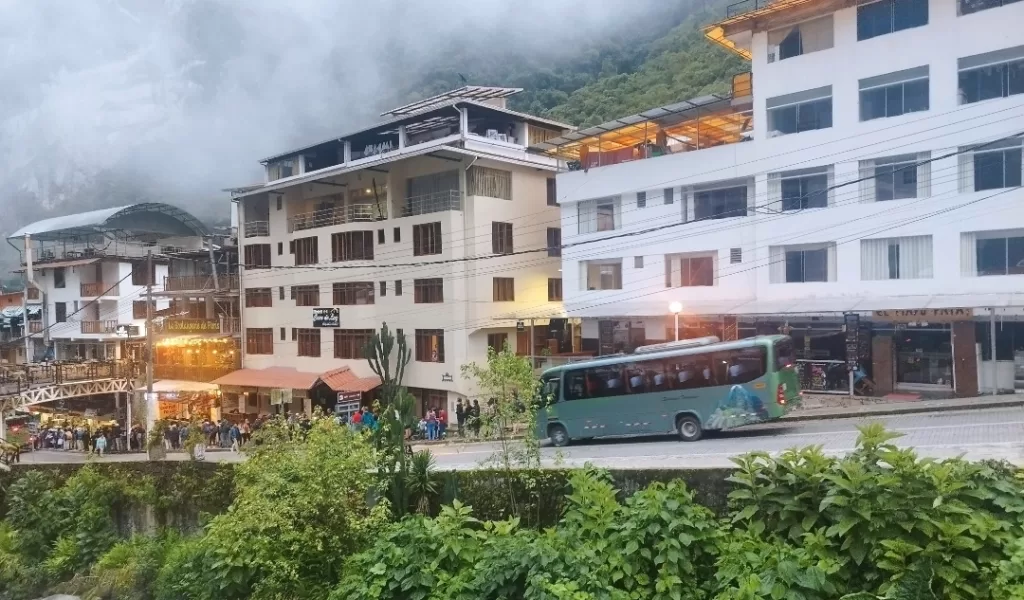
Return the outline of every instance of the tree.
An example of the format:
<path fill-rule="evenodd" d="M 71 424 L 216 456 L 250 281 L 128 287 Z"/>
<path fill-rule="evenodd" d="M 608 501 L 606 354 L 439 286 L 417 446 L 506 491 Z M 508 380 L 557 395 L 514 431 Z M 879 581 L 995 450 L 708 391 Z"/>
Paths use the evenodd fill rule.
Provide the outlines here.
<path fill-rule="evenodd" d="M 492 348 L 488 349 L 487 365 L 481 366 L 474 362 L 462 366 L 462 376 L 476 383 L 479 398 L 489 409 L 480 415 L 485 421 L 486 431 L 499 442 L 499 451 L 496 457 L 500 467 L 505 471 L 510 501 L 514 514 L 518 514 L 512 470 L 516 468 L 536 468 L 540 466 L 539 445 L 535 430 L 536 411 L 536 399 L 540 385 L 529 358 L 516 355 L 506 343 L 499 353 Z M 516 443 L 510 434 L 516 427 L 522 427 L 524 434 L 522 443 Z"/>
<path fill-rule="evenodd" d="M 375 332 L 363 351 L 372 370 L 381 379 L 380 400 L 383 407 L 379 416 L 379 429 L 375 434 L 378 450 L 378 469 L 391 497 L 393 512 L 400 517 L 407 512 L 409 505 L 409 496 L 407 488 L 408 457 L 405 451 L 405 433 L 413 418 L 413 398 L 402 385 L 405 369 L 411 359 L 411 352 L 407 345 L 404 333 L 400 332 L 395 337 L 384 321 L 379 332 Z"/>

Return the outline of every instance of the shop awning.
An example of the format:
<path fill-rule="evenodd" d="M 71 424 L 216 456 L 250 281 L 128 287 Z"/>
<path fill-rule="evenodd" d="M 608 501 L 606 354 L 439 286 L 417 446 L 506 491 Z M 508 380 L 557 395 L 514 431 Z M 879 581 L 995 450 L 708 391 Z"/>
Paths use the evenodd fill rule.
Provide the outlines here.
<path fill-rule="evenodd" d="M 281 367 L 269 367 L 264 369 L 240 369 L 213 381 L 212 383 L 221 386 L 227 386 L 253 388 L 281 389 L 310 390 L 319 378 L 320 374 L 304 372 L 291 368 Z"/>
<path fill-rule="evenodd" d="M 196 393 L 203 392 L 212 393 L 218 391 L 218 386 L 214 384 L 210 383 L 176 380 L 165 380 L 154 381 L 153 388 L 154 393 L 172 393 L 179 392 Z"/>
<path fill-rule="evenodd" d="M 360 393 L 370 391 L 381 385 L 381 381 L 379 377 L 375 376 L 361 378 L 348 367 L 343 367 L 330 371 L 326 372 L 319 377 L 319 381 L 323 383 L 336 392 L 343 392 Z"/>

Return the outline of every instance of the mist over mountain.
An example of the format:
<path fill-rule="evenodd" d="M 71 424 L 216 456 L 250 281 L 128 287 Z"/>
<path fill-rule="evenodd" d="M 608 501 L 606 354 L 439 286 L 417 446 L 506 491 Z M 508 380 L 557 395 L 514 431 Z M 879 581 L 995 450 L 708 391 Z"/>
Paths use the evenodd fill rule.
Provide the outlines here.
<path fill-rule="evenodd" d="M 742 68 L 738 60 L 702 41 L 697 25 L 710 20 L 721 8 L 720 2 L 641 0 L 433 0 L 429 2 L 332 0 L 0 0 L 0 159 L 0 200 L 7 216 L 0 231 L 5 234 L 38 218 L 142 201 L 178 203 L 210 222 L 226 220 L 230 205 L 222 188 L 262 181 L 260 158 L 371 123 L 383 109 L 461 85 L 463 76 L 472 84 L 525 87 L 514 107 L 581 125 L 725 87 L 728 76 Z"/>

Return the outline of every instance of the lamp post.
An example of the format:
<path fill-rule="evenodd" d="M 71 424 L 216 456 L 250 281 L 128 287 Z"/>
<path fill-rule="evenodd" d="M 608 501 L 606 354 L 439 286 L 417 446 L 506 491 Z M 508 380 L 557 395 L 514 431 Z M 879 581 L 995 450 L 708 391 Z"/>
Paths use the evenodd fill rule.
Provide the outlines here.
<path fill-rule="evenodd" d="M 675 341 L 679 341 L 679 316 L 683 308 L 681 302 L 675 301 L 669 304 L 669 308 L 670 312 L 674 314 L 675 334 Z"/>

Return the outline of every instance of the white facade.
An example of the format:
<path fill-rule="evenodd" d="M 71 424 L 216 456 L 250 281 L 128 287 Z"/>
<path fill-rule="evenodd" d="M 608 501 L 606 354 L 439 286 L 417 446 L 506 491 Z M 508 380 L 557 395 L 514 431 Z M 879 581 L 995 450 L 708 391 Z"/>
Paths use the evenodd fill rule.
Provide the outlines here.
<path fill-rule="evenodd" d="M 351 350 L 384 322 L 404 332 L 412 355 L 403 384 L 432 394 L 418 403 L 418 408 L 446 405 L 453 419 L 456 399 L 474 394 L 471 384 L 462 377 L 461 367 L 470 362 L 485 363 L 488 345 L 504 337 L 513 350 L 529 342 L 517 340 L 517 321 L 525 315 L 540 317 L 537 326 L 562 313 L 560 298 L 549 298 L 549 279 L 560 279 L 559 259 L 542 252 L 507 256 L 503 253 L 546 248 L 549 228 L 559 227 L 559 208 L 549 201 L 549 180 L 554 183 L 555 160 L 526 153 L 527 118 L 514 116 L 516 141 L 488 138 L 469 131 L 466 110 L 448 106 L 448 113 L 458 116 L 453 133 L 413 146 L 402 131 L 398 145 L 374 155 L 351 160 L 352 144 L 346 140 L 342 162 L 310 174 L 304 170 L 243 194 L 239 204 L 244 344 L 243 368 L 291 367 L 306 373 L 321 373 L 347 366 L 361 378 L 373 375 L 366 360 Z M 313 309 L 339 308 L 340 327 L 313 327 Z M 495 277 L 512 279 L 513 297 L 504 301 L 496 290 Z M 254 269 L 254 247 L 269 248 L 270 263 Z M 440 280 L 442 300 L 435 297 L 438 287 L 417 291 L 417 284 Z M 438 342 L 427 331 L 441 332 L 443 357 Z M 503 245 L 510 226 L 512 248 Z M 418 194 L 420 185 L 436 190 Z M 310 257 L 307 244 L 315 245 L 316 253 Z M 267 346 L 267 330 L 272 333 L 272 346 Z"/>
<path fill-rule="evenodd" d="M 1024 237 L 1024 192 L 1020 188 L 1019 140 L 1009 186 L 976 191 L 970 153 L 943 157 L 965 147 L 1024 131 L 1024 87 L 1015 88 L 1011 96 L 963 104 L 958 84 L 958 60 L 1020 47 L 1024 42 L 1018 23 L 1024 22 L 1024 4 L 1018 3 L 959 16 L 956 0 L 930 0 L 926 25 L 858 41 L 856 6 L 833 13 L 833 47 L 796 56 L 769 61 L 768 32 L 735 33 L 734 41 L 752 51 L 754 140 L 558 175 L 558 200 L 562 208 L 563 242 L 584 243 L 563 253 L 565 307 L 571 317 L 632 317 L 647 323 L 649 339 L 663 339 L 670 301 L 682 301 L 685 313 L 701 315 L 765 315 L 858 312 L 887 309 L 995 307 L 1000 316 L 1022 313 L 1024 275 L 978 275 L 978 239 L 989 237 Z M 927 66 L 928 110 L 862 121 L 859 89 L 866 78 Z M 782 135 L 770 135 L 768 105 L 782 96 L 831 86 L 832 127 Z M 826 207 L 784 211 L 778 174 L 819 167 L 830 188 Z M 908 156 L 918 162 L 913 197 L 879 201 L 874 160 Z M 746 217 L 698 218 L 695 194 L 715 188 L 748 186 Z M 673 281 L 666 282 L 666 257 L 709 257 L 714 261 L 713 285 L 680 286 L 680 267 L 672 266 Z M 788 282 L 786 251 L 816 250 L 828 273 L 820 282 Z M 587 275 L 595 264 L 621 262 L 621 289 L 589 289 Z M 614 228 L 595 232 L 587 200 L 608 199 L 614 206 Z M 893 239 L 902 249 L 897 273 L 889 273 L 886 250 Z M 991 58 L 1024 57 L 1024 47 Z M 664 188 L 673 188 L 673 204 L 664 204 Z M 637 192 L 646 193 L 646 207 L 637 207 Z M 632 231 L 638 235 L 589 243 Z M 823 16 L 807 9 L 806 18 Z"/>

